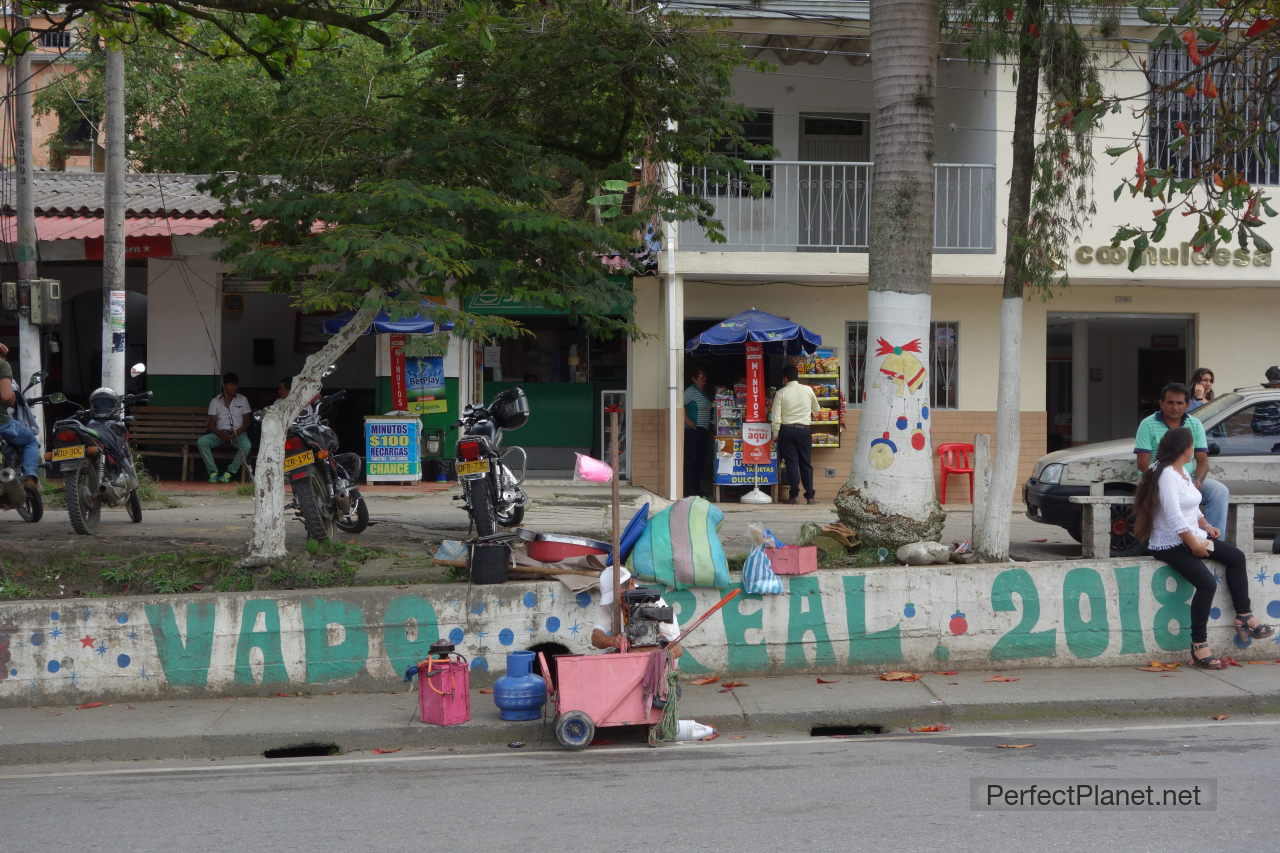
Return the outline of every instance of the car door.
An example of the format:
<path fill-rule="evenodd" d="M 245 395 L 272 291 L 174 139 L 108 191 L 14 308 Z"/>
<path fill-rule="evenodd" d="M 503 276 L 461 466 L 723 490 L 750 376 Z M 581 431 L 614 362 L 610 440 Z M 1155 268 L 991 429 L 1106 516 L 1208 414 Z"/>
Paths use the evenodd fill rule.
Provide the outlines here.
<path fill-rule="evenodd" d="M 1206 430 L 1206 434 L 1211 465 L 1214 457 L 1255 458 L 1261 461 L 1280 457 L 1280 396 L 1274 399 L 1256 400 L 1236 410 Z M 1275 494 L 1280 502 L 1280 484 L 1271 480 L 1223 480 L 1233 495 L 1260 495 Z M 1280 506 L 1258 506 L 1256 520 L 1257 527 L 1273 528 L 1280 524 Z"/>

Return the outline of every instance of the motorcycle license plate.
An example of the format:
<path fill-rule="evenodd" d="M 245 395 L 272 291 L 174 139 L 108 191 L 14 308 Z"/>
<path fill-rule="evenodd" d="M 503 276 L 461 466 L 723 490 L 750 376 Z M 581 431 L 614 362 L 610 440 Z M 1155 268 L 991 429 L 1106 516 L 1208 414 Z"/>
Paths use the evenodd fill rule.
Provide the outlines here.
<path fill-rule="evenodd" d="M 283 471 L 288 472 L 300 467 L 315 463 L 315 457 L 313 451 L 306 451 L 298 454 L 291 455 L 285 458 L 283 464 Z"/>
<path fill-rule="evenodd" d="M 85 449 L 83 445 L 54 448 L 52 456 L 52 461 L 57 462 L 74 459 L 81 459 L 85 457 Z"/>
<path fill-rule="evenodd" d="M 487 474 L 490 470 L 490 464 L 487 458 L 468 462 L 458 462 L 456 465 L 456 473 L 460 476 L 479 474 Z"/>

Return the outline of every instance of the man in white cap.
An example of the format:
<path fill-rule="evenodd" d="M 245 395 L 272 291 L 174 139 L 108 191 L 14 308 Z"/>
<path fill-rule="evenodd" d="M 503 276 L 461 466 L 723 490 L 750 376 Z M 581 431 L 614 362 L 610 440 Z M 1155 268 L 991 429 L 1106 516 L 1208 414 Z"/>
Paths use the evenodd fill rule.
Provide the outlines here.
<path fill-rule="evenodd" d="M 591 637 L 591 643 L 596 649 L 622 649 L 625 644 L 625 637 L 612 635 L 613 616 L 616 605 L 614 598 L 614 571 L 612 567 L 607 567 L 600 573 L 600 597 L 596 612 L 595 624 Z M 674 617 L 670 621 L 660 625 L 659 632 L 669 644 L 680 635 L 679 626 Z M 622 590 L 633 589 L 635 585 L 628 570 L 624 568 L 619 568 Z M 669 648 L 672 658 L 678 658 L 682 653 L 682 648 L 677 645 Z M 658 606 L 666 606 L 666 601 L 660 598 L 658 602 Z"/>

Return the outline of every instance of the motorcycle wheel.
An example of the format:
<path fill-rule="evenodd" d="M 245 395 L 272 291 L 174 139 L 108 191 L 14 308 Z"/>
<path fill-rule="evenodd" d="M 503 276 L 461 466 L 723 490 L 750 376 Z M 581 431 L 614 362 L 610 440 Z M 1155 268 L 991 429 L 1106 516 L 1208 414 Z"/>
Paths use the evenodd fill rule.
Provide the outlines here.
<path fill-rule="evenodd" d="M 90 535 L 95 533 L 99 524 L 101 512 L 101 503 L 97 496 L 98 482 L 97 472 L 92 466 L 82 465 L 65 475 L 64 490 L 69 518 L 75 533 L 82 535 Z"/>
<path fill-rule="evenodd" d="M 142 519 L 142 509 L 139 496 L 136 489 L 129 494 L 126 502 L 126 506 L 130 519 L 134 523 L 140 523 Z"/>
<path fill-rule="evenodd" d="M 482 537 L 492 535 L 497 532 L 497 519 L 488 479 L 472 481 L 465 481 L 464 490 L 466 501 L 477 535 Z"/>
<path fill-rule="evenodd" d="M 338 528 L 349 533 L 359 533 L 366 529 L 369 523 L 369 515 L 367 505 L 357 489 L 352 489 L 349 494 L 352 501 L 352 511 L 344 515 L 340 513 L 335 517 L 335 523 Z"/>
<path fill-rule="evenodd" d="M 296 504 L 304 522 L 308 539 L 324 541 L 332 538 L 335 526 L 333 509 L 327 498 L 326 490 L 320 474 L 313 469 L 306 478 L 292 482 L 292 486 Z"/>
<path fill-rule="evenodd" d="M 43 515 L 43 502 L 41 494 L 30 486 L 25 486 L 26 500 L 17 510 L 21 518 L 25 521 L 34 523 L 40 521 Z"/>

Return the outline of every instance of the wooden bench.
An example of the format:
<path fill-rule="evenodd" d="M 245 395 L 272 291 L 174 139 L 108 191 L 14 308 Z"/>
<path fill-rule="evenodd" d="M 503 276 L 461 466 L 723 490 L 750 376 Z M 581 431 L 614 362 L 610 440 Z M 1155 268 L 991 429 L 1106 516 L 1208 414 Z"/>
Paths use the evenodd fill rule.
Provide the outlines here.
<path fill-rule="evenodd" d="M 146 457 L 180 458 L 182 482 L 189 480 L 191 468 L 200 457 L 196 440 L 207 432 L 207 409 L 202 407 L 171 407 L 146 405 L 133 409 L 134 422 L 130 427 L 130 442 L 137 454 Z M 234 459 L 235 451 L 227 446 L 213 450 L 214 459 Z M 240 482 L 246 482 L 251 478 L 250 461 L 246 459 L 240 470 Z"/>
<path fill-rule="evenodd" d="M 1090 494 L 1086 496 L 1071 496 L 1069 502 L 1083 506 L 1081 530 L 1082 556 L 1089 558 L 1109 557 L 1112 528 L 1112 507 L 1133 504 L 1132 493 L 1104 495 L 1106 485 L 1125 484 L 1136 485 L 1139 478 L 1135 462 L 1071 464 L 1072 477 L 1083 477 L 1090 480 Z M 1280 504 L 1280 495 L 1253 495 L 1232 493 L 1228 503 L 1228 524 L 1223 536 L 1247 554 L 1254 553 L 1255 506 Z M 1218 480 L 1258 480 L 1274 482 L 1280 477 L 1280 458 L 1273 463 L 1211 457 L 1209 475 Z"/>

